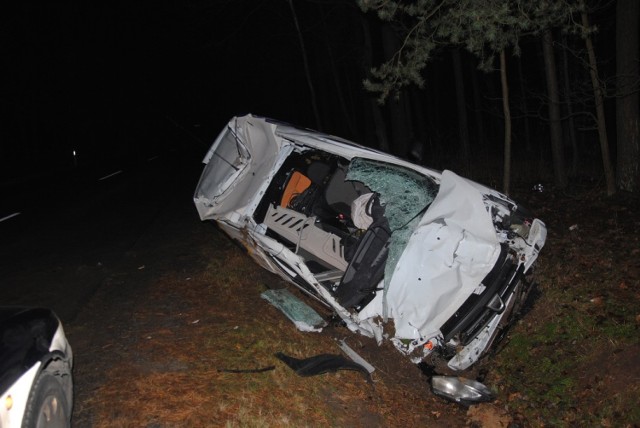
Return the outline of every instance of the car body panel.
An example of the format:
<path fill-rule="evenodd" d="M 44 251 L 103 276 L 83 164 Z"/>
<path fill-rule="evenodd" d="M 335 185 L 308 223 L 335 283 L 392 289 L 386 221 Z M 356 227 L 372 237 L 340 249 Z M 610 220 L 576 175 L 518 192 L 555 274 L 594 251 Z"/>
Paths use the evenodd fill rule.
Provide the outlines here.
<path fill-rule="evenodd" d="M 2 340 L 0 344 L 0 404 L 0 427 L 20 427 L 33 383 L 40 372 L 53 360 L 60 360 L 69 376 L 73 365 L 73 356 L 72 349 L 68 342 L 62 325 L 54 313 L 50 309 L 15 307 L 2 307 L 0 311 L 0 336 Z M 66 392 L 70 403 L 72 399 L 72 381 L 67 382 L 69 388 Z"/>
<path fill-rule="evenodd" d="M 11 406 L 7 410 L 6 405 L 0 407 L 0 423 L 3 428 L 6 427 L 18 428 L 22 426 L 22 422 L 27 404 L 32 385 L 41 368 L 41 363 L 39 362 L 23 373 L 16 380 L 0 397 L 0 402 L 5 403 L 10 402 Z"/>
<path fill-rule="evenodd" d="M 439 328 L 455 311 L 482 281 L 493 266 L 498 256 L 500 247 L 493 229 L 492 221 L 486 210 L 480 194 L 467 181 L 449 171 L 444 171 L 440 191 L 413 233 L 393 275 L 387 295 L 389 317 L 395 320 L 396 335 L 405 338 L 431 337 L 437 335 Z"/>
<path fill-rule="evenodd" d="M 2 339 L 0 343 L 0 390 L 4 390 L 26 371 L 47 354 L 59 323 L 51 311 L 44 309 L 36 309 L 16 307 L 0 308 L 0 335 Z"/>

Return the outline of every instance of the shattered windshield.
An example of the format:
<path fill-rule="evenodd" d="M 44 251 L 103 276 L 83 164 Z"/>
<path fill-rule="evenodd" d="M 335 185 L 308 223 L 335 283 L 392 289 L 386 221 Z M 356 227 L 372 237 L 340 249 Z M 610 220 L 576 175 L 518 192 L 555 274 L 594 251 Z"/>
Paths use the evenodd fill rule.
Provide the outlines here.
<path fill-rule="evenodd" d="M 407 168 L 382 162 L 359 158 L 354 158 L 350 164 L 346 179 L 360 181 L 372 190 L 379 193 L 381 202 L 385 207 L 385 213 L 392 231 L 402 228 L 432 202 L 437 192 L 437 186 L 433 181 L 425 176 Z"/>
<path fill-rule="evenodd" d="M 385 270 L 385 291 L 396 265 L 413 231 L 419 222 L 421 215 L 431 203 L 437 194 L 438 186 L 433 180 L 413 170 L 400 166 L 387 163 L 360 158 L 354 158 L 350 164 L 346 179 L 362 182 L 372 190 L 380 195 L 380 202 L 385 208 L 385 214 L 392 232 L 389 247 L 389 254 Z"/>

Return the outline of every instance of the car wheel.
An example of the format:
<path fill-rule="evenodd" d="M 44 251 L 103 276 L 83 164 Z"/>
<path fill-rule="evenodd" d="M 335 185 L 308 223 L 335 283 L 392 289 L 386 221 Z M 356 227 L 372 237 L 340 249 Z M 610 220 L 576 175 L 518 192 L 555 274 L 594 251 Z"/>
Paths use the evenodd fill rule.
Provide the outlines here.
<path fill-rule="evenodd" d="M 62 381 L 59 377 L 45 371 L 39 374 L 32 387 L 25 411 L 22 428 L 65 428 L 70 426 L 70 408 Z"/>

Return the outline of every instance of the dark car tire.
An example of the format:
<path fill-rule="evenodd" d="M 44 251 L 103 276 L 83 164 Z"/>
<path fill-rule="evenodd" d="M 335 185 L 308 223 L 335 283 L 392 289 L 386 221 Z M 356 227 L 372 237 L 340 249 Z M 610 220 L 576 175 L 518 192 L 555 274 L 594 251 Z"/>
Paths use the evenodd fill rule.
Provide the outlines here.
<path fill-rule="evenodd" d="M 64 386 L 61 378 L 43 370 L 38 376 L 33 384 L 25 410 L 22 426 L 24 428 L 66 428 L 70 426 L 71 408 L 68 402 Z"/>

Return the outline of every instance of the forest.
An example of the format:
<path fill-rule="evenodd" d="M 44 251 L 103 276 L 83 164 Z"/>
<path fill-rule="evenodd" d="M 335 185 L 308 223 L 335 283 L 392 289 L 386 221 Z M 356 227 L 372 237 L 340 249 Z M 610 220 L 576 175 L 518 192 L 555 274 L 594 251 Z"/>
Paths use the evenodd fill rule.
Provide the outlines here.
<path fill-rule="evenodd" d="M 439 169 L 451 169 L 509 192 L 511 180 L 564 188 L 575 180 L 589 179 L 602 184 L 610 196 L 619 190 L 637 193 L 640 186 L 638 108 L 638 1 L 628 0 L 484 1 L 423 0 L 418 2 L 307 0 L 268 2 L 212 0 L 154 4 L 119 2 L 97 5 L 33 3 L 14 4 L 2 20 L 6 36 L 7 79 L 3 79 L 1 163 L 3 180 L 22 175 L 27 166 L 51 171 L 79 167 L 95 168 L 105 163 L 131 162 L 157 151 L 174 147 L 183 136 L 200 151 L 213 139 L 219 128 L 233 115 L 250 112 L 336 135 Z"/>
<path fill-rule="evenodd" d="M 548 181 L 563 190 L 571 180 L 582 177 L 602 181 L 609 196 L 619 190 L 638 191 L 638 29 L 639 5 L 634 1 L 603 2 L 561 1 L 557 2 L 447 1 L 397 2 L 362 0 L 358 4 L 368 14 L 353 16 L 358 20 L 346 27 L 361 29 L 360 61 L 364 66 L 364 88 L 377 96 L 377 101 L 356 109 L 345 100 L 353 99 L 340 77 L 319 79 L 318 93 L 335 92 L 343 123 L 349 129 L 360 129 L 354 109 L 364 113 L 363 121 L 372 125 L 364 138 L 383 150 L 474 176 L 489 168 L 503 171 L 501 187 L 508 194 L 510 178 Z M 332 76 L 337 74 L 335 60 L 338 41 L 326 41 Z M 314 113 L 333 109 L 311 96 Z M 311 73 L 306 76 L 312 95 L 315 82 Z M 322 127 L 323 115 L 315 113 L 315 126 Z M 339 37 L 333 33 L 321 37 Z"/>

